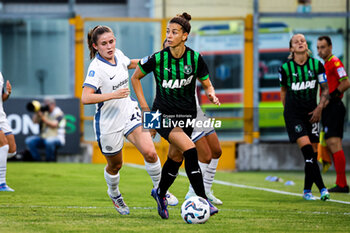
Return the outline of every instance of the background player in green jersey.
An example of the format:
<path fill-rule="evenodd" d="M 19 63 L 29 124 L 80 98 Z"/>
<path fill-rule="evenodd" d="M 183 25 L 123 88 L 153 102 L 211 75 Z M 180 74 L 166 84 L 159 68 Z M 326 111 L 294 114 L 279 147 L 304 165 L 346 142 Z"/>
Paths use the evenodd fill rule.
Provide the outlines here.
<path fill-rule="evenodd" d="M 207 96 L 212 103 L 219 105 L 220 103 L 210 82 L 208 69 L 200 54 L 185 46 L 186 41 L 191 28 L 189 21 L 192 17 L 186 13 L 181 14 L 183 15 L 178 15 L 170 20 L 167 27 L 167 39 L 169 46 L 163 50 L 141 60 L 131 79 L 133 86 L 141 107 L 143 111 L 150 111 L 144 96 L 140 80 L 148 73 L 153 72 L 155 78 L 157 90 L 155 99 L 152 108 L 157 114 L 161 113 L 166 122 L 186 122 L 196 117 L 196 106 L 195 95 L 196 79 L 198 78 L 202 84 Z M 172 124 L 170 127 L 161 127 L 157 129 L 158 133 L 170 143 L 169 150 L 169 156 L 163 167 L 162 171 L 161 180 L 157 189 L 153 189 L 151 194 L 157 202 L 159 215 L 165 219 L 169 218 L 165 193 L 174 181 L 184 158 L 185 158 L 185 169 L 188 177 L 197 195 L 207 199 L 204 188 L 202 174 L 198 164 L 198 160 L 197 151 L 195 145 L 190 138 L 193 130 L 191 126 L 180 127 Z M 210 211 L 211 215 L 216 214 L 219 210 L 208 201 L 211 207 Z M 176 116 L 172 119 L 168 116 Z M 155 135 L 154 129 L 152 134 Z"/>
<path fill-rule="evenodd" d="M 322 111 L 328 103 L 329 95 L 327 81 L 324 68 L 320 61 L 311 57 L 305 37 L 301 34 L 295 34 L 290 41 L 290 60 L 282 65 L 280 69 L 281 100 L 284 106 L 284 118 L 288 134 L 291 142 L 296 142 L 301 150 L 304 157 L 305 163 L 304 199 L 309 200 L 316 200 L 312 194 L 311 189 L 314 182 L 319 189 L 321 194 L 321 200 L 325 200 L 329 199 L 329 194 L 324 184 L 317 162 L 317 145 L 319 138 L 319 123 Z M 319 104 L 317 106 L 317 95 L 318 83 L 321 87 L 321 95 Z"/>

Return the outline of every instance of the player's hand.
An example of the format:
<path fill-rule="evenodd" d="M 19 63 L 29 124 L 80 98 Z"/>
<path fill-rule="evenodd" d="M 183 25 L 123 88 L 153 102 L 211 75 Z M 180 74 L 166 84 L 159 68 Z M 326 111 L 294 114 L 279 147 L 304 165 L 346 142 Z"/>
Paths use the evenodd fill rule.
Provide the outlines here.
<path fill-rule="evenodd" d="M 9 81 L 10 80 L 7 80 L 6 85 L 6 90 L 9 95 L 10 95 L 12 91 L 12 87 Z"/>
<path fill-rule="evenodd" d="M 150 133 L 152 138 L 156 138 L 155 137 L 157 133 L 158 132 L 154 129 L 150 129 Z"/>
<path fill-rule="evenodd" d="M 114 97 L 115 99 L 119 99 L 128 97 L 130 93 L 130 90 L 127 88 L 123 88 L 118 90 L 114 92 L 113 91 Z"/>
<path fill-rule="evenodd" d="M 208 98 L 212 103 L 217 105 L 220 106 L 220 104 L 221 104 L 219 100 L 216 96 L 215 94 L 208 94 Z"/>
<path fill-rule="evenodd" d="M 314 123 L 319 122 L 321 118 L 322 108 L 323 107 L 317 106 L 313 111 L 308 114 L 311 115 L 312 115 L 309 121 L 311 122 L 309 123 Z"/>

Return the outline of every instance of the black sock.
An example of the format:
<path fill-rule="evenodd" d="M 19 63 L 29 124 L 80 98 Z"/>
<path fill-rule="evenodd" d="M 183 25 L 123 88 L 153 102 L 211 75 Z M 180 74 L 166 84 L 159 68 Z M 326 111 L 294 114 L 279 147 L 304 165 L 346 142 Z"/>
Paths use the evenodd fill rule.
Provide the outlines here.
<path fill-rule="evenodd" d="M 305 174 L 304 186 L 304 190 L 311 190 L 313 182 L 314 182 L 313 165 L 314 160 L 313 158 L 314 152 L 312 147 L 310 144 L 302 147 L 301 150 L 304 157 L 305 164 L 304 168 Z"/>
<path fill-rule="evenodd" d="M 314 181 L 319 190 L 321 191 L 321 189 L 325 188 L 325 187 L 321 174 L 320 169 L 317 162 L 317 153 L 314 153 L 313 158 L 313 169 L 314 177 Z"/>
<path fill-rule="evenodd" d="M 183 162 L 177 162 L 169 158 L 168 158 L 164 165 L 163 165 L 160 183 L 159 182 L 158 195 L 161 197 L 165 197 L 165 195 L 167 191 L 172 184 L 176 178 L 178 174 L 178 171 L 182 163 Z"/>
<path fill-rule="evenodd" d="M 207 199 L 204 188 L 202 173 L 198 163 L 198 157 L 196 148 L 192 148 L 184 152 L 183 155 L 185 159 L 185 169 L 190 182 L 197 196 L 203 197 L 203 198 Z"/>

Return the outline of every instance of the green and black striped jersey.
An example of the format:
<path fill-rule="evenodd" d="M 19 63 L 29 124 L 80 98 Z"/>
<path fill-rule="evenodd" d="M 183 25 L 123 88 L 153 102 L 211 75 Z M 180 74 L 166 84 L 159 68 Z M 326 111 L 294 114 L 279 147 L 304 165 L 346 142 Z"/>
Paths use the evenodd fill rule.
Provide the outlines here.
<path fill-rule="evenodd" d="M 208 68 L 200 54 L 187 47 L 182 57 L 180 58 L 174 58 L 171 54 L 169 47 L 168 47 L 148 57 L 141 59 L 138 65 L 143 73 L 145 74 L 153 72 L 156 84 L 156 96 L 153 105 L 153 109 L 159 109 L 165 113 L 191 113 L 196 112 L 195 90 L 196 84 L 196 79 L 204 80 L 209 78 L 209 73 Z"/>
<path fill-rule="evenodd" d="M 291 106 L 300 107 L 308 109 L 312 109 L 316 106 L 317 102 L 317 98 L 318 84 L 320 83 L 327 82 L 325 71 L 324 67 L 320 61 L 311 57 L 309 57 L 306 62 L 302 65 L 297 64 L 294 60 L 290 60 L 282 65 L 279 70 L 280 85 L 287 88 L 286 97 L 286 106 Z"/>

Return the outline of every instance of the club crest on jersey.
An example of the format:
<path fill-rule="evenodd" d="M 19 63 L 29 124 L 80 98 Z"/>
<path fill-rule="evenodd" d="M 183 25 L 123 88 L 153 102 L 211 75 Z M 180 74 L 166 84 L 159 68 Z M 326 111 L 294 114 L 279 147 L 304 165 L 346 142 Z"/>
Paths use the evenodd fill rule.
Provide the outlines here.
<path fill-rule="evenodd" d="M 308 69 L 308 73 L 309 77 L 314 77 L 314 75 L 313 71 L 309 70 Z"/>
<path fill-rule="evenodd" d="M 95 71 L 94 70 L 90 70 L 88 76 L 90 77 L 94 77 L 95 73 Z"/>
<path fill-rule="evenodd" d="M 192 67 L 189 65 L 185 65 L 184 67 L 184 71 L 182 71 L 186 74 L 188 74 L 192 73 Z"/>

